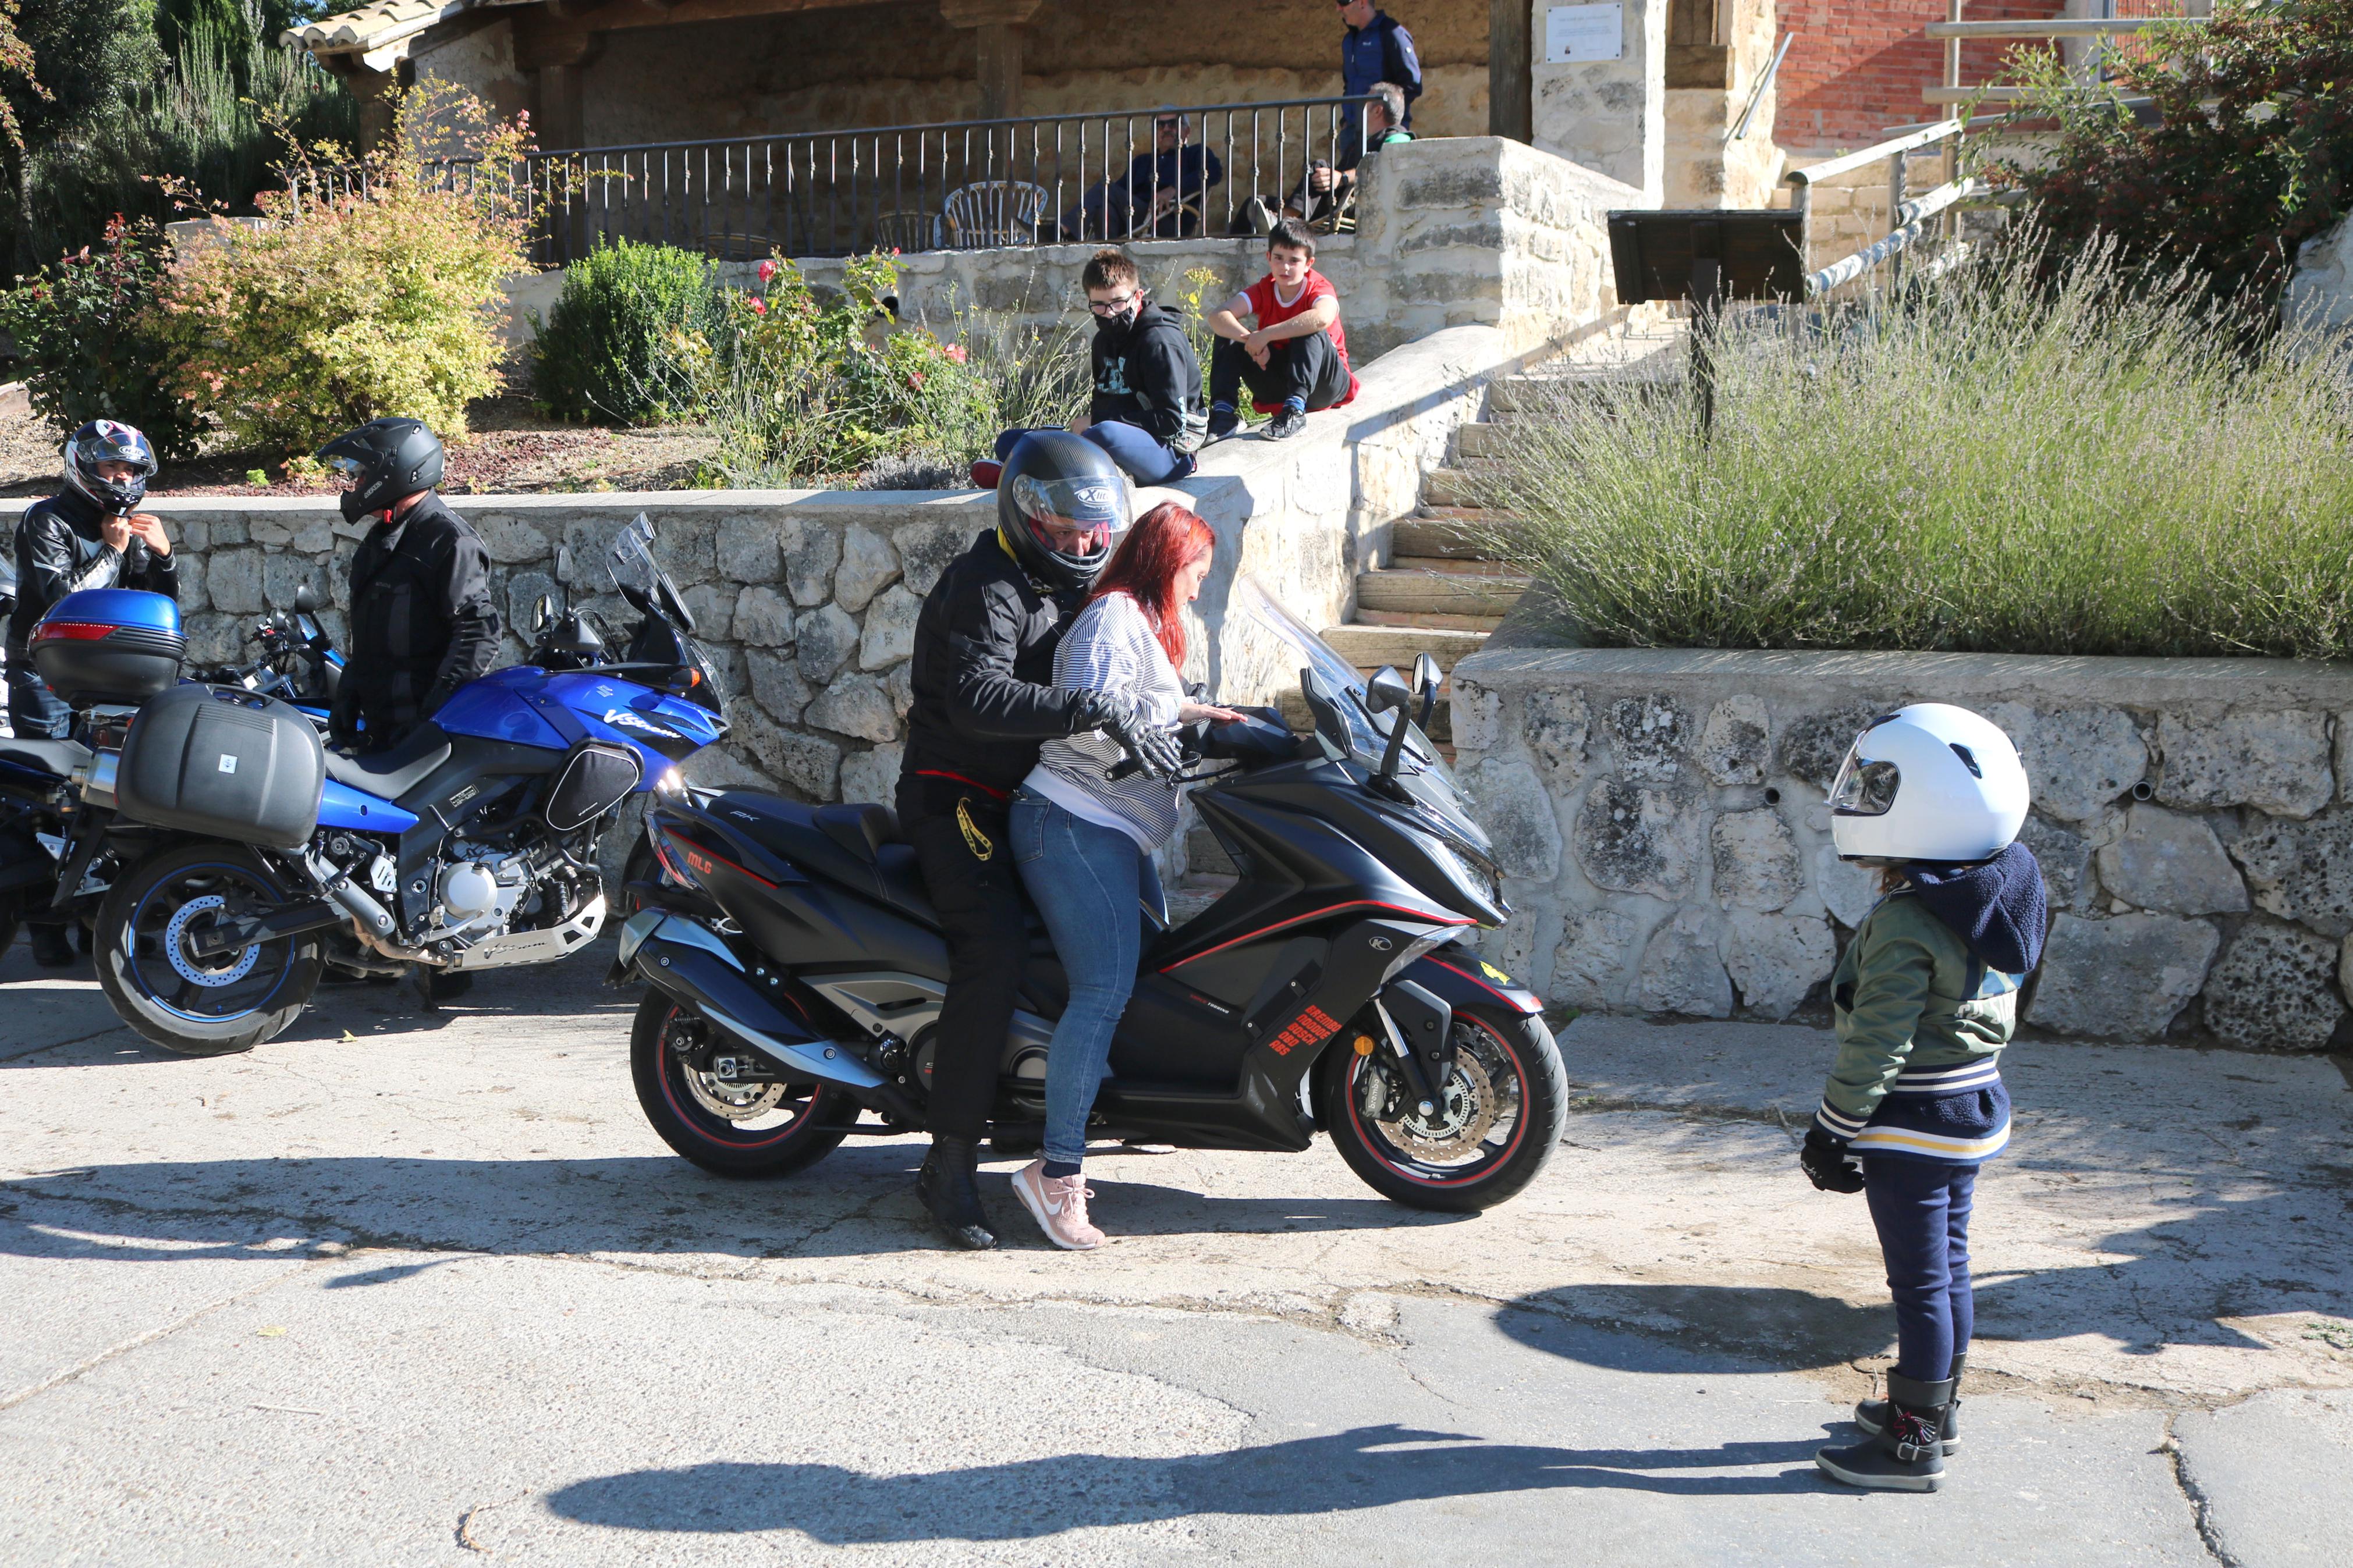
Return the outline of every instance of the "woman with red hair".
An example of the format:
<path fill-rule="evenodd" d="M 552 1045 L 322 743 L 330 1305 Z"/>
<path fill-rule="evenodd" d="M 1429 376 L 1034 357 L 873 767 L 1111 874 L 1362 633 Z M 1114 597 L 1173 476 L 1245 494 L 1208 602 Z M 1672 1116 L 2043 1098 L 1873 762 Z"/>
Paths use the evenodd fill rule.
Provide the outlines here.
<path fill-rule="evenodd" d="M 1047 742 L 1011 805 L 1010 827 L 1016 864 L 1050 932 L 1069 980 L 1069 999 L 1049 1047 L 1044 1153 L 1013 1177 L 1014 1191 L 1057 1247 L 1081 1251 L 1101 1246 L 1104 1235 L 1090 1223 L 1082 1170 L 1087 1120 L 1106 1069 L 1109 1047 L 1132 990 L 1140 956 L 1140 901 L 1159 889 L 1150 855 L 1174 834 L 1177 821 L 1177 785 L 1143 772 L 1113 782 L 1104 775 L 1127 754 L 1116 741 L 1094 731 Z M 1055 688 L 1119 691 L 1134 697 L 1150 722 L 1164 726 L 1240 718 L 1231 710 L 1188 700 L 1178 673 L 1187 652 L 1182 607 L 1194 600 L 1210 567 L 1215 538 L 1201 518 L 1172 501 L 1147 511 L 1124 538 L 1056 650 Z"/>

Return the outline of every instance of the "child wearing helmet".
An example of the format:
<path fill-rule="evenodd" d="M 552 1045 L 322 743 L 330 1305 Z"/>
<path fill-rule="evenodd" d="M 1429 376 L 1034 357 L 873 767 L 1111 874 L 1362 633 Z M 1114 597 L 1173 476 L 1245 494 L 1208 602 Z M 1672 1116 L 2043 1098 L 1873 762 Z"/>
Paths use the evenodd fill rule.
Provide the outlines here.
<path fill-rule="evenodd" d="M 1855 1410 L 1865 1441 L 1817 1453 L 1818 1466 L 1839 1481 L 1876 1489 L 1935 1490 L 1957 1441 L 1957 1390 L 1974 1321 L 1967 1239 L 1977 1169 L 2007 1143 L 2010 1108 L 1998 1061 L 2015 1028 L 2019 988 L 2040 957 L 2047 919 L 2040 866 L 2016 837 L 2028 812 L 2028 784 L 2018 753 L 2000 728 L 1962 708 L 1924 702 L 1876 719 L 1854 742 L 1831 789 L 1831 833 L 1841 858 L 1879 868 L 1884 896 L 1859 925 L 1831 977 L 1831 1002 L 1840 1050 L 1799 1160 L 1819 1190 L 1865 1194 L 1897 1310 L 1899 1352 L 1884 1400 L 1863 1401 Z"/>

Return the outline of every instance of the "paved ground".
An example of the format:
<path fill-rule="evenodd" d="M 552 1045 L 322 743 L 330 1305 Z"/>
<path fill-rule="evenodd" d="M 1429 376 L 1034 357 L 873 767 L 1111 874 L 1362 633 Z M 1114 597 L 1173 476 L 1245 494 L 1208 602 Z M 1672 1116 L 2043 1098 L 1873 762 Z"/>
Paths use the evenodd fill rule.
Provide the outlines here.
<path fill-rule="evenodd" d="M 1792 1153 L 1828 1054 L 1817 1032 L 1745 1026 L 1578 1025 L 1566 1037 L 1581 1099 L 1558 1158 L 1521 1201 L 1476 1220 L 1416 1215 L 1377 1201 L 1334 1156 L 1109 1155 L 1090 1166 L 1115 1247 L 1077 1258 L 1029 1243 L 981 1258 L 934 1251 L 913 1225 L 911 1142 L 856 1142 L 797 1181 L 731 1185 L 671 1159 L 638 1116 L 625 1068 L 628 999 L 596 986 L 606 956 L 481 982 L 469 1005 L 420 1021 L 388 990 L 336 988 L 294 1034 L 243 1058 L 171 1059 L 116 1026 L 91 984 L 38 978 L 17 947 L 0 973 L 0 1563 L 2339 1563 L 2353 1519 L 2353 1173 L 2347 1079 L 2330 1061 L 2029 1043 L 2012 1055 L 2019 1137 L 1980 1185 L 1981 1327 L 1963 1453 L 1936 1497 L 1853 1496 L 1821 1481 L 1809 1458 L 1883 1365 L 1892 1331 L 1862 1204 L 1810 1190 Z"/>

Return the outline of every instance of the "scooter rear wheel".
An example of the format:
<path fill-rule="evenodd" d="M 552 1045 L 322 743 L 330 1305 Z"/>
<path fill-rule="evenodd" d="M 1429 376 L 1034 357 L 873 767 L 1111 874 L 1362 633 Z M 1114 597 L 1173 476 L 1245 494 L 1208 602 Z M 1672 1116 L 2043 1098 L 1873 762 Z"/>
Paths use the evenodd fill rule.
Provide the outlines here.
<path fill-rule="evenodd" d="M 1385 1196 L 1409 1206 L 1440 1212 L 1475 1213 L 1514 1195 L 1538 1174 L 1563 1136 L 1567 1102 L 1565 1071 L 1556 1045 L 1543 1019 L 1496 1009 L 1461 1008 L 1452 1015 L 1456 1063 L 1430 1113 L 1422 1113 L 1388 1051 L 1360 1056 L 1340 1037 L 1317 1064 L 1319 1113 L 1339 1152 L 1359 1177 Z"/>
<path fill-rule="evenodd" d="M 291 900 L 296 892 L 250 850 L 237 845 L 199 842 L 171 849 L 137 866 L 115 882 L 100 906 L 94 939 L 99 980 L 115 1012 L 149 1041 L 183 1055 L 206 1056 L 241 1052 L 275 1037 L 300 1016 L 320 982 L 322 946 L 315 932 L 257 942 L 233 952 L 200 956 L 190 943 L 221 908 L 248 903 L 267 908 Z"/>
<path fill-rule="evenodd" d="M 839 1145 L 860 1110 L 849 1093 L 829 1084 L 734 1084 L 696 1066 L 691 1058 L 702 1046 L 691 1032 L 711 1028 L 698 1016 L 658 989 L 649 988 L 638 1009 L 631 1037 L 631 1071 L 641 1107 L 656 1131 L 675 1152 L 708 1172 L 730 1178 L 758 1179 L 788 1175 L 811 1165 Z M 749 1047 L 729 1054 L 750 1056 Z"/>

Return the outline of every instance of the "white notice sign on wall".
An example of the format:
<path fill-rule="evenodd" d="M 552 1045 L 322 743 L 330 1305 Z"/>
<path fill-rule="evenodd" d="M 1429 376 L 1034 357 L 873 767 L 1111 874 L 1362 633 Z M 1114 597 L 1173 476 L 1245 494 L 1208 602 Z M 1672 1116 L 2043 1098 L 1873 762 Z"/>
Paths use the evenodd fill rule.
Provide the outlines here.
<path fill-rule="evenodd" d="M 1546 13 L 1546 63 L 1574 63 L 1617 60 L 1623 58 L 1623 5 L 1612 3 L 1548 7 Z"/>

